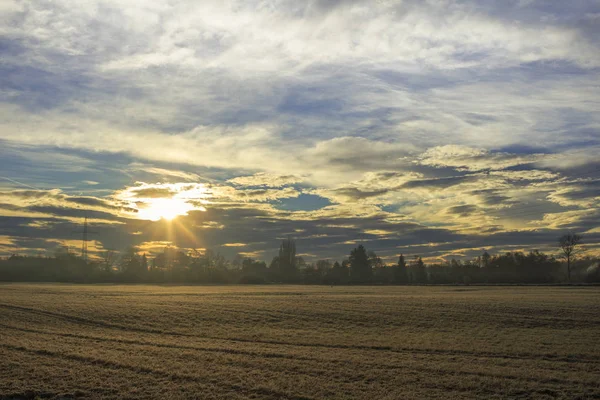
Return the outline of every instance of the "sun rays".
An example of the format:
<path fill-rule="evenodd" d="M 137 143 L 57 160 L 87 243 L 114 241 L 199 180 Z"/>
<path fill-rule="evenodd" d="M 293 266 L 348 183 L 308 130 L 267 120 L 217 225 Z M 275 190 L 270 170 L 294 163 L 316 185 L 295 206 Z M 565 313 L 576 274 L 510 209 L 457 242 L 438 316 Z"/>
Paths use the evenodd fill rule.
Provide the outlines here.
<path fill-rule="evenodd" d="M 138 182 L 133 186 L 118 192 L 115 197 L 129 205 L 136 218 L 145 220 L 156 221 L 163 219 L 169 221 L 173 220 L 179 216 L 185 216 L 192 210 L 207 211 L 202 204 L 207 204 L 209 199 L 212 195 L 207 186 L 200 183 L 159 183 L 151 184 L 142 182 Z"/>
<path fill-rule="evenodd" d="M 177 243 L 179 238 L 183 238 L 195 248 L 199 247 L 199 240 L 192 228 L 186 225 L 186 221 L 177 217 L 188 216 L 190 212 L 206 211 L 204 205 L 209 204 L 209 200 L 214 195 L 206 185 L 201 183 L 150 183 L 138 182 L 134 185 L 124 189 L 115 194 L 115 198 L 128 205 L 128 217 L 134 216 L 138 220 L 148 221 L 143 229 L 149 234 L 152 241 L 163 241 L 171 243 Z"/>
<path fill-rule="evenodd" d="M 196 209 L 196 207 L 185 200 L 176 198 L 161 198 L 157 199 L 152 199 L 145 204 L 145 206 L 138 209 L 138 218 L 155 221 L 163 219 L 170 221 L 179 216 L 187 215 L 189 211 Z"/>

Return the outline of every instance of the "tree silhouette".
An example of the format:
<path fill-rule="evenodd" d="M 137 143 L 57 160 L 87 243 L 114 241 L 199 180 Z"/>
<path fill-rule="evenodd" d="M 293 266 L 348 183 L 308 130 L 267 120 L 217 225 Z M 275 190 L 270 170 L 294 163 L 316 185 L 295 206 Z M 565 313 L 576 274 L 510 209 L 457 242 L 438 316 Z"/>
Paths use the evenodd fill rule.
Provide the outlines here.
<path fill-rule="evenodd" d="M 278 266 L 280 278 L 285 282 L 290 282 L 296 280 L 297 270 L 297 266 L 298 260 L 296 256 L 296 245 L 294 240 L 288 237 L 288 239 L 282 241 L 279 251 L 278 260 Z"/>
<path fill-rule="evenodd" d="M 353 283 L 366 283 L 370 282 L 372 275 L 372 271 L 367 252 L 362 244 L 356 248 L 351 251 L 349 260 L 350 266 L 350 276 Z"/>
<path fill-rule="evenodd" d="M 400 254 L 397 265 L 394 266 L 393 277 L 394 283 L 399 284 L 403 284 L 408 283 L 408 276 L 407 265 L 404 258 L 403 254 Z"/>
<path fill-rule="evenodd" d="M 129 247 L 125 252 L 121 258 L 121 265 L 120 265 L 124 275 L 130 280 L 134 280 L 139 279 L 144 276 L 147 271 L 147 261 L 144 265 L 145 258 L 138 255 L 135 247 Z"/>
<path fill-rule="evenodd" d="M 423 262 L 421 257 L 415 256 L 415 263 L 413 269 L 414 270 L 413 277 L 414 282 L 422 284 L 427 283 L 427 271 L 424 262 Z"/>
<path fill-rule="evenodd" d="M 267 274 L 267 267 L 265 261 L 257 261 L 251 258 L 245 258 L 242 262 L 242 271 L 243 275 L 240 279 L 240 283 L 250 283 L 254 284 L 265 283 Z"/>
<path fill-rule="evenodd" d="M 240 258 L 236 268 L 229 268 L 229 261 L 218 253 L 209 250 L 186 252 L 174 247 L 167 247 L 157 254 L 139 255 L 135 247 L 125 250 L 119 260 L 110 252 L 100 254 L 96 259 L 86 260 L 62 247 L 51 257 L 14 255 L 7 258 L 0 257 L 0 281 L 18 281 L 102 283 L 148 282 L 153 283 L 246 283 L 303 282 L 309 284 L 425 284 L 466 284 L 477 283 L 514 284 L 518 283 L 545 284 L 564 281 L 564 265 L 551 255 L 534 250 L 528 253 L 518 252 L 490 255 L 486 253 L 480 257 L 469 260 L 450 260 L 441 264 L 426 265 L 417 255 L 408 267 L 404 254 L 399 256 L 397 263 L 388 265 L 373 252 L 369 252 L 361 245 L 351 251 L 349 259 L 334 263 L 324 260 L 303 264 L 295 253 L 295 244 L 289 240 L 283 242 L 280 250 L 284 266 L 291 264 L 290 274 L 282 277 L 278 255 L 268 269 L 263 261 Z M 600 282 L 600 259 L 596 257 L 573 257 L 582 249 L 580 236 L 569 234 L 560 239 L 560 244 L 567 262 L 569 281 Z M 119 270 L 111 270 L 112 260 L 120 266 Z"/>
<path fill-rule="evenodd" d="M 481 257 L 482 266 L 484 267 L 488 267 L 491 259 L 491 257 L 490 255 L 486 250 Z"/>
<path fill-rule="evenodd" d="M 562 236 L 559 240 L 559 245 L 567 262 L 567 281 L 570 282 L 571 280 L 571 262 L 575 255 L 582 240 L 582 237 L 576 234 L 572 233 L 567 234 Z"/>
<path fill-rule="evenodd" d="M 112 272 L 113 264 L 114 266 L 116 256 L 114 251 L 110 250 L 106 250 L 101 254 L 102 262 L 101 261 L 104 271 L 108 273 Z"/>
<path fill-rule="evenodd" d="M 333 265 L 331 269 L 328 271 L 323 280 L 324 283 L 332 285 L 335 284 L 343 284 L 348 283 L 349 271 L 347 263 L 340 263 L 336 261 Z"/>
<path fill-rule="evenodd" d="M 373 268 L 381 268 L 385 265 L 383 261 L 375 252 L 371 250 L 367 254 L 369 259 L 369 263 L 372 269 Z"/>

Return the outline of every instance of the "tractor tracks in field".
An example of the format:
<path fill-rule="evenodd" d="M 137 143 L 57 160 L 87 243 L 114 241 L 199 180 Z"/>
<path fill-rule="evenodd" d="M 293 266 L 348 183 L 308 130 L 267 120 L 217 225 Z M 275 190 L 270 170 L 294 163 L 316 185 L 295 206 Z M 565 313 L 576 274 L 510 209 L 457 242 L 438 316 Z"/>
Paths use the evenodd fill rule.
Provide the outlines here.
<path fill-rule="evenodd" d="M 300 400 L 311 400 L 314 398 L 304 396 L 294 395 L 264 387 L 248 387 L 236 384 L 229 384 L 212 379 L 203 379 L 200 377 L 191 375 L 176 373 L 154 369 L 142 366 L 135 366 L 109 360 L 73 354 L 59 352 L 42 349 L 33 349 L 22 346 L 18 346 L 6 344 L 0 344 L 0 347 L 10 350 L 27 353 L 35 355 L 84 363 L 100 367 L 117 370 L 127 370 L 135 373 L 152 375 L 160 378 L 164 378 L 177 381 L 181 381 L 194 382 L 205 385 L 212 385 L 242 393 L 252 394 L 272 397 L 277 399 Z"/>
<path fill-rule="evenodd" d="M 575 381 L 555 379 L 536 379 L 528 377 L 456 371 L 444 371 L 433 368 L 416 368 L 412 366 L 407 368 L 410 376 L 404 384 L 416 388 L 443 391 L 449 399 L 449 392 L 472 393 L 494 397 L 500 389 L 507 395 L 513 394 L 517 397 L 523 394 L 556 395 L 567 391 L 573 394 L 573 384 L 579 383 Z M 206 387 L 224 388 L 248 395 L 258 395 L 270 398 L 297 400 L 309 400 L 313 398 L 306 395 L 295 394 L 264 387 L 251 387 L 241 384 L 228 384 L 214 377 L 204 377 L 156 369 L 138 365 L 125 364 L 121 362 L 45 349 L 35 349 L 18 345 L 0 344 L 0 348 L 31 355 L 35 357 L 47 357 L 51 359 L 82 363 L 94 367 L 117 371 L 126 370 L 143 376 L 148 375 L 156 378 L 184 382 L 194 382 Z M 372 377 L 366 377 L 361 374 L 355 374 L 339 383 L 348 384 L 355 382 L 372 382 L 369 384 L 377 384 Z M 583 386 L 578 387 L 587 387 L 585 395 L 577 398 L 596 398 L 600 387 Z M 465 376 L 492 379 L 488 381 L 473 381 L 457 383 L 455 377 L 459 379 Z M 307 375 L 296 370 L 284 370 L 280 368 L 272 370 L 289 375 Z M 441 374 L 449 376 L 451 380 L 438 378 L 429 380 L 421 378 L 424 372 L 431 374 L 426 376 L 437 377 Z M 541 388 L 537 386 L 525 387 L 520 384 L 512 384 L 506 385 L 510 381 L 542 384 Z M 366 396 L 375 388 L 353 388 Z M 331 379 L 331 374 L 318 374 L 322 378 Z M 323 389 L 330 395 L 335 393 L 334 389 Z M 502 379 L 507 383 L 503 383 L 497 379 Z"/>
<path fill-rule="evenodd" d="M 43 349 L 35 349 L 7 344 L 0 344 L 1 348 L 38 355 L 85 363 L 100 367 L 116 369 L 124 369 L 141 374 L 150 374 L 175 380 L 180 380 L 219 385 L 218 381 L 214 379 L 203 379 L 197 376 L 168 372 L 140 366 L 125 364 L 113 361 Z M 468 376 L 476 378 L 499 379 L 506 381 L 517 381 L 563 387 L 568 387 L 574 384 L 585 385 L 590 385 L 590 382 L 550 378 L 540 378 L 495 373 L 466 371 L 448 370 L 411 365 L 405 366 L 369 363 L 360 362 L 361 366 L 377 367 L 383 370 L 400 370 L 420 374 L 426 373 L 432 376 Z M 340 370 L 316 371 L 300 371 L 296 369 L 287 369 L 275 366 L 262 366 L 261 369 L 266 369 L 278 373 L 284 373 L 288 376 L 292 375 L 311 376 L 316 379 L 323 378 L 329 379 L 334 376 L 339 378 Z M 227 384 L 222 386 L 236 390 L 245 390 L 253 393 L 274 395 L 278 398 L 297 399 L 308 399 L 311 397 L 295 396 L 265 388 L 249 389 L 240 385 L 234 385 Z M 347 377 L 346 382 L 360 381 L 365 380 L 369 381 L 373 379 L 364 375 L 360 370 L 352 370 L 344 373 Z M 309 357 L 298 357 L 294 356 L 285 358 L 348 365 L 347 361 L 328 360 Z M 254 370 L 258 367 L 254 364 L 235 361 L 238 367 Z M 462 391 L 469 390 L 469 388 L 448 387 L 446 382 L 443 386 L 447 389 Z M 132 343 L 128 341 L 114 340 L 122 343 L 154 346 L 152 343 Z M 168 347 L 202 350 L 201 348 L 177 346 Z M 254 354 L 262 357 L 261 353 Z M 227 350 L 223 353 L 232 353 Z"/>
<path fill-rule="evenodd" d="M 402 354 L 414 354 L 448 356 L 467 356 L 477 358 L 484 358 L 516 360 L 548 361 L 574 363 L 600 364 L 600 357 L 582 357 L 578 355 L 573 357 L 569 356 L 550 354 L 529 354 L 525 353 L 515 354 L 509 354 L 489 352 L 480 352 L 464 350 L 426 349 L 396 347 L 381 345 L 341 344 L 329 343 L 315 343 L 289 342 L 276 340 L 249 338 L 241 338 L 221 337 L 209 335 L 169 331 L 158 329 L 128 326 L 101 321 L 28 307 L 0 304 L 0 308 L 26 313 L 31 313 L 94 327 L 119 330 L 127 332 L 153 334 L 180 337 L 187 337 L 228 342 L 311 348 L 319 348 L 368 351 L 381 351 Z M 155 342 L 143 342 L 139 344 L 155 345 Z M 34 333 L 45 333 L 47 332 L 30 329 Z M 59 335 L 76 335 L 72 334 L 59 333 Z M 164 347 L 177 345 L 164 344 Z M 277 357 L 277 353 L 273 353 L 272 357 Z M 13 327 L 13 329 L 26 329 Z"/>
<path fill-rule="evenodd" d="M 575 383 L 590 384 L 586 381 L 578 381 L 553 378 L 538 378 L 515 375 L 484 372 L 464 371 L 425 367 L 414 365 L 403 365 L 372 362 L 357 360 L 343 360 L 301 355 L 237 349 L 173 344 L 130 339 L 120 339 L 70 333 L 52 332 L 28 328 L 23 328 L 0 324 L 2 328 L 38 334 L 86 340 L 92 342 L 98 342 L 113 343 L 180 350 L 188 350 L 211 353 L 239 355 L 257 358 L 276 359 L 283 359 L 297 361 L 302 361 L 343 365 L 354 364 L 382 370 L 409 370 L 415 372 L 451 375 L 455 374 L 486 378 L 494 378 L 560 385 L 571 385 Z M 256 364 L 241 362 L 236 362 L 236 365 L 251 369 L 257 368 Z M 312 373 L 287 370 L 286 374 L 312 375 Z M 262 365 L 261 369 L 268 369 L 281 372 L 281 368 Z M 337 374 L 339 370 L 331 370 Z M 434 355 L 440 355 L 437 351 Z M 402 353 L 413 353 L 407 351 Z M 354 373 L 353 378 L 357 378 Z"/>
<path fill-rule="evenodd" d="M 4 304 L 0 304 L 0 308 L 46 316 L 60 319 L 80 324 L 97 327 L 115 329 L 126 331 L 143 333 L 166 334 L 174 336 L 192 336 L 194 335 L 172 332 L 168 333 L 158 329 L 146 328 L 141 328 L 110 323 L 109 322 L 101 321 L 60 313 L 42 310 L 34 308 Z"/>

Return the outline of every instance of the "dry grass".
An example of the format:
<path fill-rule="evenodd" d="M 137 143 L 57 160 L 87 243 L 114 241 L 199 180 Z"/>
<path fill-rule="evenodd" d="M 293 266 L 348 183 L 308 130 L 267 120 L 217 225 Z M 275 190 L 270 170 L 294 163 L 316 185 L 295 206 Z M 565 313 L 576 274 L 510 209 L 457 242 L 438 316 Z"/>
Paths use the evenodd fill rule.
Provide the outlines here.
<path fill-rule="evenodd" d="M 328 398 L 389 399 L 530 398 L 600 398 L 600 288 L 522 287 L 349 287 L 243 286 L 203 287 L 35 285 L 11 284 L 0 287 L 0 398 L 60 397 L 165 399 L 188 398 L 236 399 L 241 398 L 305 399 Z"/>

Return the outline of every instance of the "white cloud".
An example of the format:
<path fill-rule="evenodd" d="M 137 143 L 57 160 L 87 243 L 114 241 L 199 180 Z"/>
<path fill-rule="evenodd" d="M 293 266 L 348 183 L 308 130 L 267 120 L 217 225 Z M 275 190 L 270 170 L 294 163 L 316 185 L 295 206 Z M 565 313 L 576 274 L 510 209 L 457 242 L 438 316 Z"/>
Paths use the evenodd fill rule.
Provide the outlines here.
<path fill-rule="evenodd" d="M 150 165 L 141 163 L 133 163 L 128 166 L 132 171 L 139 172 L 143 172 L 151 174 L 162 177 L 181 179 L 188 181 L 199 181 L 203 179 L 199 175 L 182 171 L 154 167 Z"/>
<path fill-rule="evenodd" d="M 245 186 L 255 186 L 276 187 L 280 187 L 297 183 L 301 182 L 302 178 L 292 175 L 279 175 L 264 173 L 260 172 L 250 176 L 243 176 L 232 178 L 227 181 L 236 185 Z"/>
<path fill-rule="evenodd" d="M 570 150 L 557 154 L 555 154 L 540 161 L 536 164 L 542 167 L 562 169 L 570 169 L 580 167 L 598 162 L 598 155 L 600 150 L 600 146 L 596 145 L 597 146 L 587 146 L 582 148 Z M 589 172 L 593 174 L 593 170 Z"/>

